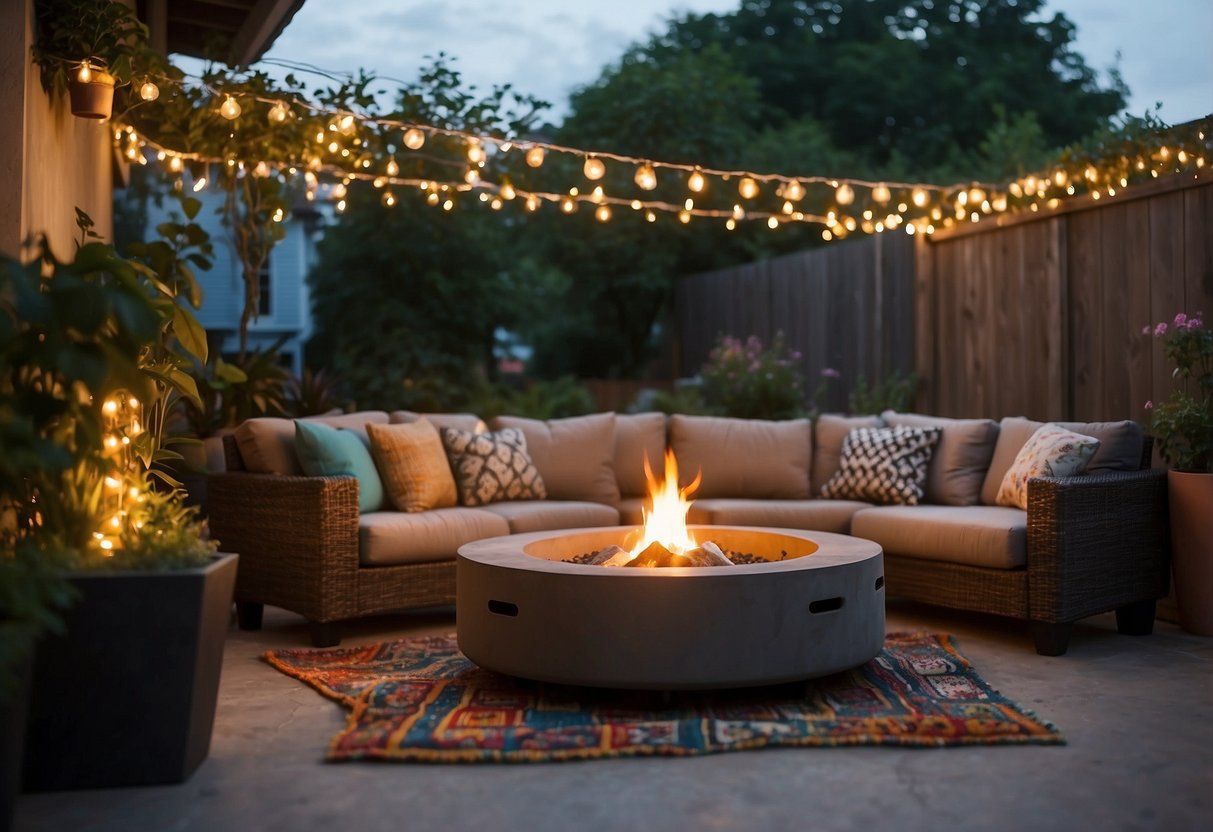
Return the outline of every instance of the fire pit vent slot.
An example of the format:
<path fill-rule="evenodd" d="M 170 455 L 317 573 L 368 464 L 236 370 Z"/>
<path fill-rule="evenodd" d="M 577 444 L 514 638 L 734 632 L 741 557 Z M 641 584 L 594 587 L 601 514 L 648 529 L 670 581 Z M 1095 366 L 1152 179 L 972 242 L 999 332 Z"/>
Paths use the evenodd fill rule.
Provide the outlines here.
<path fill-rule="evenodd" d="M 490 612 L 495 614 L 513 617 L 517 617 L 519 613 L 518 605 L 512 603 L 496 600 L 489 600 L 487 605 Z"/>
<path fill-rule="evenodd" d="M 831 598 L 821 599 L 811 602 L 809 606 L 809 613 L 816 614 L 839 610 L 843 604 L 843 598 L 840 596 Z"/>
<path fill-rule="evenodd" d="M 884 586 L 884 577 L 882 576 L 875 579 L 874 591 L 880 591 Z"/>

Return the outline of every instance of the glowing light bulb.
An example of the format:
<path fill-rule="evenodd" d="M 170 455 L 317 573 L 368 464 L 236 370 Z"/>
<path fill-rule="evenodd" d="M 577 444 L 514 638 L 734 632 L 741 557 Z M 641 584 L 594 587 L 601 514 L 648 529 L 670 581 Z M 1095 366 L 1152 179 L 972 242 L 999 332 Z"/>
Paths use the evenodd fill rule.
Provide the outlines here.
<path fill-rule="evenodd" d="M 582 168 L 585 177 L 590 180 L 599 180 L 605 175 L 605 165 L 601 160 L 594 156 L 588 156 Z"/>
<path fill-rule="evenodd" d="M 992 208 L 997 212 L 1002 212 L 1006 210 L 1008 202 L 1005 194 L 995 194 L 991 201 Z"/>
<path fill-rule="evenodd" d="M 86 62 L 82 63 L 77 73 L 77 80 L 83 83 L 89 83 L 92 78 L 92 70 L 90 65 Z"/>
<path fill-rule="evenodd" d="M 536 211 L 540 206 L 540 200 L 533 194 L 528 196 L 525 203 L 525 207 L 527 211 L 532 212 Z"/>
<path fill-rule="evenodd" d="M 346 200 L 342 199 L 336 203 L 335 210 L 339 213 L 343 213 L 345 210 L 347 205 Z"/>
<path fill-rule="evenodd" d="M 106 486 L 112 489 L 116 489 L 122 486 L 121 481 L 111 476 L 107 476 L 104 480 Z"/>
<path fill-rule="evenodd" d="M 699 169 L 695 169 L 688 178 L 687 184 L 689 189 L 695 193 L 701 193 L 707 184 L 705 178 Z"/>
<path fill-rule="evenodd" d="M 882 205 L 888 203 L 891 199 L 891 193 L 889 189 L 883 182 L 873 187 L 871 195 L 874 202 Z"/>
<path fill-rule="evenodd" d="M 139 92 L 141 98 L 145 101 L 150 102 L 156 100 L 159 96 L 159 87 L 148 78 L 141 86 Z"/>
<path fill-rule="evenodd" d="M 641 165 L 637 170 L 634 177 L 635 184 L 643 190 L 650 191 L 655 189 L 657 184 L 657 178 L 654 168 L 647 162 Z"/>
<path fill-rule="evenodd" d="M 609 221 L 612 216 L 612 211 L 609 205 L 603 204 L 598 206 L 595 212 L 595 218 L 599 221 L 604 223 Z"/>
<path fill-rule="evenodd" d="M 478 171 L 474 168 L 469 168 L 464 175 L 464 179 L 467 184 L 475 186 L 480 183 L 480 176 Z"/>
<path fill-rule="evenodd" d="M 1068 181 L 1068 176 L 1064 169 L 1059 168 L 1054 173 L 1053 179 L 1056 186 L 1059 187 L 1064 187 Z"/>
<path fill-rule="evenodd" d="M 442 206 L 443 210 L 448 212 L 452 210 L 454 206 L 454 200 L 448 199 L 444 201 Z"/>
<path fill-rule="evenodd" d="M 183 170 L 183 162 L 180 156 L 171 156 L 168 160 L 168 165 L 170 172 L 179 173 Z"/>
<path fill-rule="evenodd" d="M 385 190 L 381 199 L 383 205 L 387 207 L 393 207 L 396 203 L 396 198 L 391 190 Z"/>
<path fill-rule="evenodd" d="M 338 199 L 343 199 L 347 194 L 347 186 L 343 183 L 339 183 L 333 187 L 331 193 L 332 197 Z"/>
<path fill-rule="evenodd" d="M 204 175 L 197 180 L 193 183 L 192 190 L 195 192 L 200 192 L 206 187 L 207 183 L 207 179 Z"/>
<path fill-rule="evenodd" d="M 277 100 L 268 112 L 267 117 L 270 123 L 282 123 L 286 121 L 289 115 L 288 109 L 284 102 Z"/>
<path fill-rule="evenodd" d="M 740 220 L 744 219 L 745 215 L 745 211 L 740 204 L 734 204 L 732 211 L 732 218 L 736 220 Z"/>
<path fill-rule="evenodd" d="M 560 205 L 562 213 L 569 214 L 574 213 L 577 209 L 577 201 L 571 197 L 566 196 L 561 201 Z"/>
<path fill-rule="evenodd" d="M 388 162 L 385 168 L 386 175 L 390 177 L 396 177 L 399 173 L 399 166 L 394 157 L 391 157 Z"/>
<path fill-rule="evenodd" d="M 473 139 L 469 142 L 467 150 L 467 157 L 469 161 L 474 164 L 478 164 L 484 161 L 485 157 L 485 152 L 478 140 Z"/>
<path fill-rule="evenodd" d="M 419 150 L 425 143 L 425 134 L 420 129 L 413 127 L 405 131 L 403 138 L 404 145 L 411 150 Z"/>
<path fill-rule="evenodd" d="M 104 414 L 111 415 L 116 413 L 118 409 L 118 402 L 112 399 L 105 402 L 102 409 Z"/>
<path fill-rule="evenodd" d="M 491 208 L 496 211 L 501 209 L 503 205 L 503 201 L 499 198 L 493 198 L 490 204 Z"/>
<path fill-rule="evenodd" d="M 732 231 L 736 229 L 737 222 L 731 217 L 726 221 L 725 226 L 727 230 Z"/>
<path fill-rule="evenodd" d="M 426 200 L 427 204 L 433 206 L 438 205 L 440 200 L 439 194 L 436 192 L 432 192 L 428 194 Z"/>
<path fill-rule="evenodd" d="M 805 195 L 805 190 L 803 186 L 799 181 L 794 179 L 787 183 L 783 189 L 785 199 L 795 202 L 801 200 Z"/>
<path fill-rule="evenodd" d="M 694 200 L 690 198 L 687 198 L 684 203 L 684 208 L 689 211 L 689 210 L 693 209 L 694 205 Z"/>
<path fill-rule="evenodd" d="M 743 177 L 739 180 L 738 187 L 738 191 L 741 197 L 748 200 L 753 198 L 759 194 L 759 187 L 756 181 L 750 177 Z"/>
<path fill-rule="evenodd" d="M 546 154 L 545 149 L 541 146 L 536 145 L 528 149 L 525 155 L 525 159 L 528 166 L 535 168 L 541 167 L 544 162 Z"/>
<path fill-rule="evenodd" d="M 773 216 L 768 218 L 767 223 L 768 227 L 773 230 L 779 227 L 779 220 Z"/>
<path fill-rule="evenodd" d="M 984 190 L 978 187 L 974 187 L 969 191 L 968 196 L 969 202 L 975 204 L 979 204 L 986 200 L 986 194 Z"/>
<path fill-rule="evenodd" d="M 678 213 L 678 218 L 682 224 L 688 224 L 691 220 L 692 216 L 690 211 L 684 209 Z"/>
<path fill-rule="evenodd" d="M 516 192 L 512 184 L 507 181 L 501 187 L 499 192 L 502 199 L 509 201 L 514 199 L 516 195 Z"/>
<path fill-rule="evenodd" d="M 274 213 L 272 218 L 274 222 L 282 222 L 285 216 L 284 212 L 281 208 L 277 208 Z"/>
<path fill-rule="evenodd" d="M 656 214 L 651 210 L 647 210 L 645 214 L 645 218 L 647 222 L 652 223 L 656 221 Z"/>
<path fill-rule="evenodd" d="M 854 192 L 850 185 L 843 183 L 836 188 L 835 195 L 836 202 L 840 205 L 850 205 L 854 200 Z"/>
<path fill-rule="evenodd" d="M 242 110 L 236 99 L 229 95 L 225 99 L 221 105 L 219 111 L 222 116 L 229 120 L 233 120 L 241 114 Z"/>

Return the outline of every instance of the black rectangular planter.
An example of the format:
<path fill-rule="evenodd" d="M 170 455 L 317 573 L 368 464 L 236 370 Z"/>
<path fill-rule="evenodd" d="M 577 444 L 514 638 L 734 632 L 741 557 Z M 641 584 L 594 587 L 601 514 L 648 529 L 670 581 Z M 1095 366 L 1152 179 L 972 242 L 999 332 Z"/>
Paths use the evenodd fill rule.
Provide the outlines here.
<path fill-rule="evenodd" d="M 81 595 L 66 616 L 67 637 L 44 637 L 36 651 L 29 709 L 24 766 L 24 788 L 31 791 L 177 783 L 187 779 L 208 755 L 238 560 L 237 555 L 220 555 L 206 568 L 168 572 L 75 573 L 68 578 Z"/>

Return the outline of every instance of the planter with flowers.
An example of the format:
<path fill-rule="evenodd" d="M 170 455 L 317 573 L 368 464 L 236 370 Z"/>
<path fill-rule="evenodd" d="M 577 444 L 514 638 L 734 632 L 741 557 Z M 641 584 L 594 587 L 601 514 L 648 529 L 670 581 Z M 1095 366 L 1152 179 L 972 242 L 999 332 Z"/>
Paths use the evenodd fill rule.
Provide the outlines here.
<path fill-rule="evenodd" d="M 1199 317 L 1179 313 L 1170 324 L 1165 322 L 1143 329 L 1162 342 L 1165 354 L 1173 365 L 1174 390 L 1165 401 L 1145 405 L 1152 411 L 1152 432 L 1157 438 L 1161 455 L 1170 465 L 1168 484 L 1172 540 L 1172 567 L 1180 622 L 1184 629 L 1199 635 L 1213 636 L 1213 330 Z"/>

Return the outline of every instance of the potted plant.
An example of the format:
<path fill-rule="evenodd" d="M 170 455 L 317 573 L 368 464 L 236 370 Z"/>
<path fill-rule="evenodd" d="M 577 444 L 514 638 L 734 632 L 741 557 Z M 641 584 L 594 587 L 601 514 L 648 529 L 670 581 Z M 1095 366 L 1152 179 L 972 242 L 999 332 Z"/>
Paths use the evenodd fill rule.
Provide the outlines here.
<path fill-rule="evenodd" d="M 144 60 L 150 51 L 146 45 L 148 30 L 138 19 L 132 5 L 105 0 L 39 0 L 36 4 L 36 40 L 33 51 L 34 60 L 40 65 L 42 84 L 49 95 L 69 92 L 72 115 L 88 118 L 101 119 L 110 117 L 116 84 L 127 84 L 131 80 L 133 63 L 152 65 L 154 61 Z"/>
<path fill-rule="evenodd" d="M 0 389 L 0 427 L 25 430 L 40 456 L 6 454 L 0 504 L 7 508 L 5 564 L 35 561 L 74 596 L 57 631 L 45 633 L 35 649 L 23 778 L 28 789 L 76 788 L 180 781 L 189 776 L 208 751 L 236 567 L 235 555 L 219 556 L 160 464 L 176 456 L 163 414 L 193 386 L 179 365 L 206 336 L 181 301 L 190 282 L 179 267 L 192 252 L 187 234 L 167 243 L 171 258 L 128 259 L 93 238 L 88 217 L 77 215 L 84 236 L 72 262 L 57 262 L 44 246 L 40 260 L 26 266 L 5 261 L 0 289 L 4 351 Z M 0 619 L 25 609 L 46 617 L 50 606 L 28 581 L 7 580 L 0 594 Z"/>
<path fill-rule="evenodd" d="M 1175 387 L 1166 401 L 1145 404 L 1152 413 L 1152 434 L 1157 438 L 1162 458 L 1169 463 L 1168 486 L 1172 540 L 1172 566 L 1181 625 L 1190 632 L 1213 637 L 1213 510 L 1213 402 L 1213 332 L 1200 317 L 1179 313 L 1169 325 L 1166 321 L 1143 330 L 1162 342 L 1165 354 L 1174 366 Z"/>

